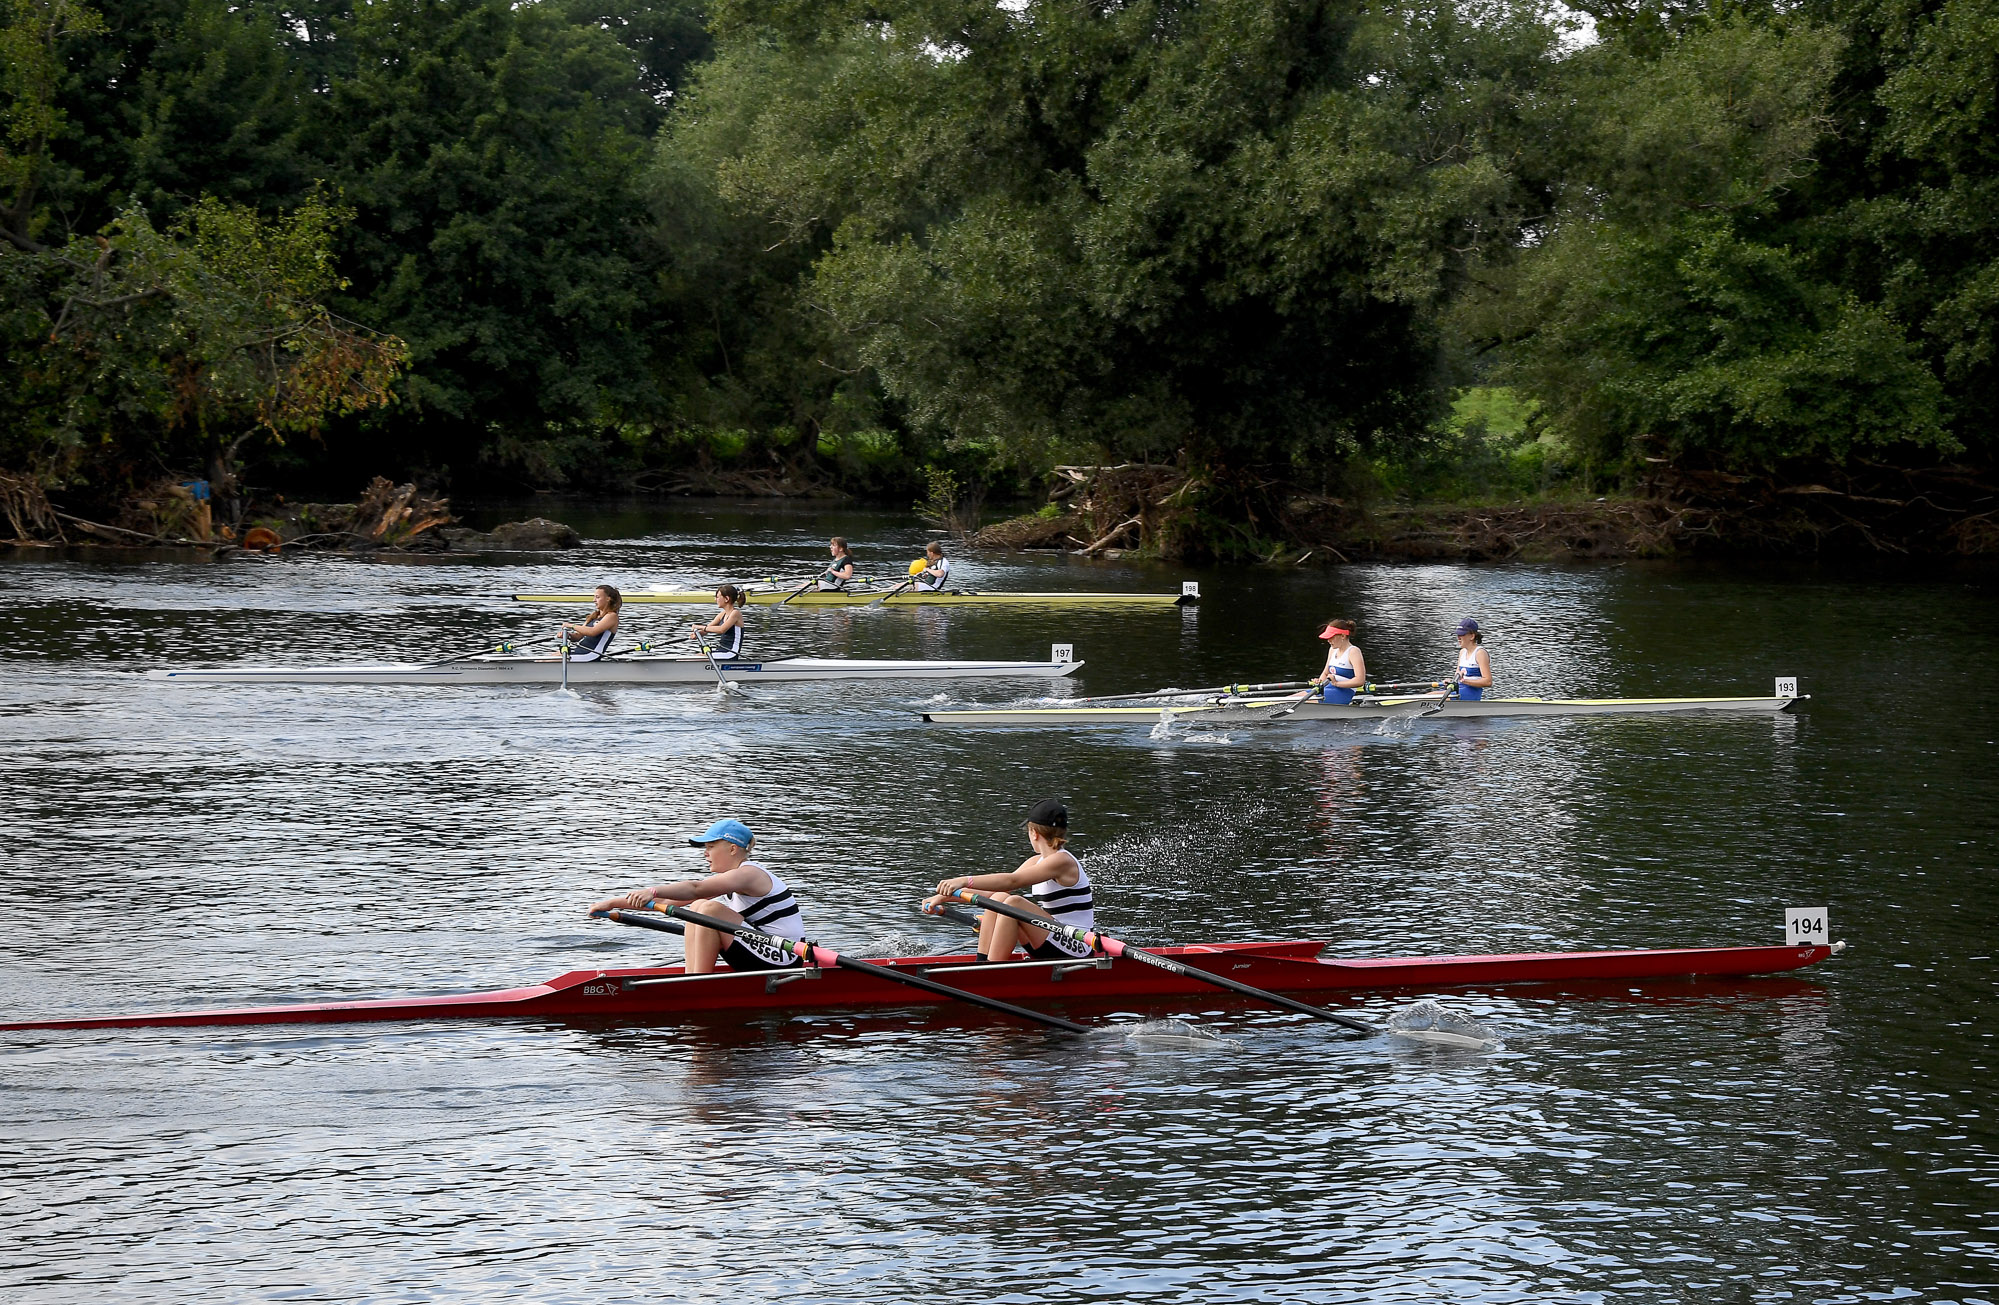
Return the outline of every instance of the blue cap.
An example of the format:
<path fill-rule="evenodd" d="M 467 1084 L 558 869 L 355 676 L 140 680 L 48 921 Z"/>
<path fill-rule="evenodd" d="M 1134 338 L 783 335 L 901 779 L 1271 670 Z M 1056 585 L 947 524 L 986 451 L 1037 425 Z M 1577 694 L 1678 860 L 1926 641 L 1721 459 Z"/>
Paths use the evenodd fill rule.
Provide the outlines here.
<path fill-rule="evenodd" d="M 1460 636 L 1471 634 L 1480 633 L 1480 628 L 1477 622 L 1471 618 L 1463 618 L 1456 627 L 1456 634 Z"/>
<path fill-rule="evenodd" d="M 716 841 L 726 842 L 747 850 L 753 841 L 753 833 L 745 823 L 732 818 L 724 818 L 714 822 L 701 835 L 688 838 L 689 845 L 702 846 Z"/>

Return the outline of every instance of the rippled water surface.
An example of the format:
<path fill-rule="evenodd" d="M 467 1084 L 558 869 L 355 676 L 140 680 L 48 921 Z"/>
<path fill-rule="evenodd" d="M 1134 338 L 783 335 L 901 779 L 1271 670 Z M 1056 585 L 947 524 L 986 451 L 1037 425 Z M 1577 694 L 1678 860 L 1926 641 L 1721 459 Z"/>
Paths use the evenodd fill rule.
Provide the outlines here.
<path fill-rule="evenodd" d="M 899 572 L 926 536 L 901 516 L 692 508 L 579 521 L 599 543 L 520 564 L 18 560 L 0 565 L 0 1009 L 6 1018 L 504 987 L 583 967 L 675 960 L 674 940 L 581 919 L 604 892 L 695 872 L 683 835 L 723 813 L 748 819 L 825 942 L 859 952 L 911 934 L 946 949 L 960 939 L 910 907 L 942 875 L 1010 868 L 1025 852 L 1017 821 L 1035 798 L 1066 796 L 1109 931 L 1152 942 L 1311 936 L 1353 956 L 1779 941 L 1785 905 L 1827 905 L 1848 953 L 1794 977 L 1726 983 L 1489 988 L 1448 997 L 1505 1037 L 1483 1054 L 1367 1039 L 1225 998 L 1150 1011 L 1071 1007 L 1102 1034 L 1055 1036 L 965 1011 L 894 1010 L 637 1026 L 513 1022 L 0 1034 L 0 1293 L 10 1300 L 1029 1301 L 1999 1301 L 1999 1199 L 1991 1082 L 1999 729 L 1989 688 L 1999 605 L 1989 584 L 1682 568 L 1397 566 L 1189 572 L 1041 558 L 967 558 L 966 580 L 999 589 L 1169 589 L 1198 578 L 1205 598 L 1192 610 L 752 610 L 756 649 L 859 656 L 1033 658 L 1066 641 L 1087 664 L 1071 684 L 832 684 L 766 688 L 745 704 L 698 689 L 211 687 L 146 682 L 147 666 L 427 658 L 550 634 L 561 612 L 511 603 L 510 592 L 794 573 L 836 531 L 853 537 L 867 570 Z M 952 732 L 918 721 L 924 705 L 1302 677 L 1318 667 L 1317 622 L 1352 615 L 1376 677 L 1428 676 L 1450 662 L 1455 619 L 1480 618 L 1506 691 L 1566 695 L 1755 694 L 1794 674 L 1814 700 L 1795 716 L 1149 729 Z M 632 607 L 633 636 L 670 638 L 683 610 Z M 1126 1037 L 1144 1015 L 1177 1017 L 1207 1036 Z M 1376 993 L 1347 1009 L 1385 1020 L 1418 994 Z"/>

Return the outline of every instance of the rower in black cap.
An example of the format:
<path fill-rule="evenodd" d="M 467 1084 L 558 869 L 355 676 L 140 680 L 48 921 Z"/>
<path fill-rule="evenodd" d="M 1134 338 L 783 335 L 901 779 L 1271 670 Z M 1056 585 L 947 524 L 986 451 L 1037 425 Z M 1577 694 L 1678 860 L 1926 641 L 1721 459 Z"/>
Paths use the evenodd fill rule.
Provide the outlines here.
<path fill-rule="evenodd" d="M 931 905 L 940 904 L 962 887 L 1018 908 L 1082 930 L 1094 929 L 1094 905 L 1091 883 L 1081 864 L 1064 846 L 1069 838 L 1067 809 L 1059 800 L 1049 799 L 1034 805 L 1024 826 L 1034 853 L 1013 872 L 964 876 L 940 881 Z M 982 961 L 1005 961 L 1020 944 L 1030 955 L 1041 960 L 1090 956 L 1091 948 L 994 912 L 981 913 L 979 955 Z"/>

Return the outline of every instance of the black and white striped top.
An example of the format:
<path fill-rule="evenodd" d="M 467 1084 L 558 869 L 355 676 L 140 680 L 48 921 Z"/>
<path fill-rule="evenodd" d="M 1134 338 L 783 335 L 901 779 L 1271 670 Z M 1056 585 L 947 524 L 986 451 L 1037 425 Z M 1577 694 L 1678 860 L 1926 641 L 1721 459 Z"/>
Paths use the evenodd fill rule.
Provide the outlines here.
<path fill-rule="evenodd" d="M 745 861 L 744 864 L 763 871 L 770 879 L 770 888 L 763 896 L 754 898 L 738 893 L 724 894 L 716 900 L 742 916 L 746 924 L 765 933 L 793 940 L 800 940 L 804 937 L 801 911 L 789 887 L 773 872 L 759 863 Z"/>
<path fill-rule="evenodd" d="M 1053 877 L 1028 887 L 1027 892 L 1043 910 L 1060 923 L 1086 930 L 1094 930 L 1094 903 L 1092 887 L 1087 873 L 1077 861 L 1078 881 L 1074 886 L 1065 886 Z"/>

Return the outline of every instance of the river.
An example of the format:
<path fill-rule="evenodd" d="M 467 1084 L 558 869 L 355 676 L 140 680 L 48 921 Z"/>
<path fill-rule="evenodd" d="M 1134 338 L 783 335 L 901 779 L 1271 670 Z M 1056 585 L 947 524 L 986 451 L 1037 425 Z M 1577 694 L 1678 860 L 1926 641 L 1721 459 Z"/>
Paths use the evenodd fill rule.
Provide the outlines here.
<path fill-rule="evenodd" d="M 148 666 L 427 658 L 549 635 L 558 612 L 510 602 L 510 592 L 796 573 L 833 532 L 851 536 L 866 571 L 900 571 L 927 535 L 902 514 L 698 505 L 573 516 L 590 545 L 522 561 L 24 559 L 0 564 L 0 1007 L 11 1018 L 488 988 L 678 956 L 674 940 L 583 919 L 594 897 L 699 869 L 683 838 L 723 813 L 747 819 L 825 942 L 850 950 L 957 939 L 911 906 L 942 875 L 1013 867 L 1031 802 L 1064 796 L 1109 930 L 1149 941 L 1316 937 L 1349 956 L 1780 942 L 1786 905 L 1825 905 L 1846 953 L 1788 979 L 1559 989 L 1497 987 L 1448 997 L 1505 1039 L 1485 1053 L 1345 1038 L 1329 1026 L 1220 997 L 1170 1012 L 1216 1037 L 1194 1046 L 1126 1037 L 1134 1012 L 1072 1008 L 1110 1033 L 1073 1038 L 970 1012 L 908 1009 L 642 1026 L 522 1022 L 0 1033 L 0 1291 L 10 1300 L 1063 1302 L 1163 1298 L 1209 1302 L 1999 1301 L 1999 1149 L 1992 1084 L 1999 720 L 1989 705 L 1996 590 L 1986 581 L 1672 564 L 1186 570 L 1044 557 L 966 556 L 962 578 L 989 588 L 1162 590 L 1197 579 L 1203 600 L 1187 610 L 751 610 L 753 648 L 861 656 L 1038 657 L 1065 641 L 1087 665 L 1057 695 L 1305 677 L 1324 655 L 1317 624 L 1348 615 L 1377 678 L 1429 675 L 1450 662 L 1458 617 L 1481 620 L 1504 692 L 1559 695 L 1758 694 L 1795 675 L 1812 701 L 1786 716 L 1057 731 L 953 731 L 919 722 L 926 703 L 1019 701 L 1051 690 L 1021 683 L 779 686 L 737 703 L 706 689 L 207 687 L 145 681 Z M 671 639 L 685 609 L 632 606 L 629 633 Z M 1412 995 L 1380 992 L 1343 1008 L 1385 1019 Z"/>

